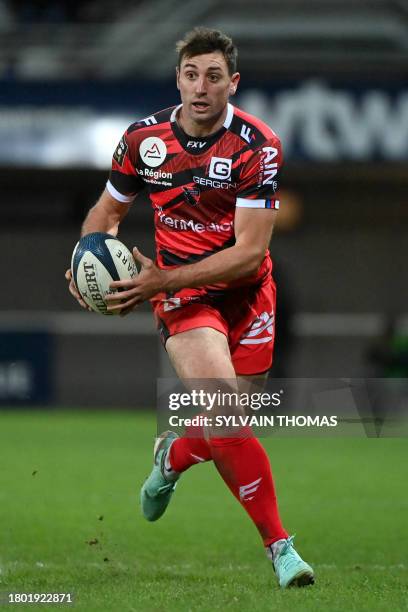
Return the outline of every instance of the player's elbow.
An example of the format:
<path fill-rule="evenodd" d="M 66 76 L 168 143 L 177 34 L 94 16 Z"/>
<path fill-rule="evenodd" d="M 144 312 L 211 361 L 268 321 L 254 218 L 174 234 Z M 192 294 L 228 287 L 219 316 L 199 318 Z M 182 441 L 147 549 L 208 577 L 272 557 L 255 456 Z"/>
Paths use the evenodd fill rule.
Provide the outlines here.
<path fill-rule="evenodd" d="M 256 274 L 260 267 L 265 256 L 265 251 L 255 247 L 246 251 L 246 255 L 244 259 L 244 263 L 243 267 L 246 275 L 251 275 Z"/>

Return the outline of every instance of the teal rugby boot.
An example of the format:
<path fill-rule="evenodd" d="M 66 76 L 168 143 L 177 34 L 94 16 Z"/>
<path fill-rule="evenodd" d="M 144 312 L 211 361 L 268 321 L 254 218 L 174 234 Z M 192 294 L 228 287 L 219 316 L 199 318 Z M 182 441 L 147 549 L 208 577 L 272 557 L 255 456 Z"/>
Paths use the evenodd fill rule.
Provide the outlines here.
<path fill-rule="evenodd" d="M 141 488 L 141 505 L 143 516 L 149 521 L 156 521 L 163 515 L 170 501 L 177 484 L 179 474 L 165 469 L 165 457 L 173 441 L 179 437 L 172 431 L 166 431 L 157 438 L 153 450 L 154 462 L 153 469 Z M 167 477 L 164 476 L 165 472 Z"/>
<path fill-rule="evenodd" d="M 312 567 L 304 561 L 296 551 L 293 545 L 294 535 L 283 541 L 273 559 L 273 563 L 276 575 L 278 579 L 280 588 L 287 588 L 292 586 L 296 586 L 300 587 L 314 584 L 314 573 Z"/>

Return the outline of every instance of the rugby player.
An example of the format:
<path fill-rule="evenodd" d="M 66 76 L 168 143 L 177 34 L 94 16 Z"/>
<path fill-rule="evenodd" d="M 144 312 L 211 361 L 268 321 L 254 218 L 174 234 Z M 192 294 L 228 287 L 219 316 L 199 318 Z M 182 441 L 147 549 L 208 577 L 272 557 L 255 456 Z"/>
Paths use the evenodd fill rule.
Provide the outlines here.
<path fill-rule="evenodd" d="M 109 310 L 127 313 L 146 300 L 150 300 L 161 338 L 178 376 L 184 381 L 196 379 L 234 381 L 239 390 L 249 390 L 253 382 L 264 379 L 271 365 L 274 340 L 275 290 L 268 247 L 279 205 L 277 178 L 282 159 L 280 141 L 274 132 L 260 120 L 233 106 L 228 99 L 236 92 L 240 77 L 236 69 L 237 49 L 230 38 L 217 30 L 196 27 L 178 43 L 177 87 L 181 98 L 181 104 L 155 113 L 131 125 L 121 139 L 113 155 L 112 168 L 105 190 L 84 221 L 82 235 L 98 231 L 117 235 L 119 226 L 139 192 L 147 186 L 155 219 L 156 258 L 155 263 L 134 248 L 133 255 L 142 268 L 136 279 L 113 282 L 111 288 L 122 288 L 121 304 L 113 294 Z M 314 582 L 314 571 L 298 554 L 281 522 L 268 455 L 249 429 L 235 436 L 197 429 L 182 437 L 167 431 L 155 441 L 153 470 L 141 490 L 142 512 L 147 520 L 155 521 L 164 513 L 182 472 L 203 461 L 213 461 L 222 478 L 257 527 L 281 587 L 309 585 Z M 86 308 L 67 270 L 70 292 Z"/>

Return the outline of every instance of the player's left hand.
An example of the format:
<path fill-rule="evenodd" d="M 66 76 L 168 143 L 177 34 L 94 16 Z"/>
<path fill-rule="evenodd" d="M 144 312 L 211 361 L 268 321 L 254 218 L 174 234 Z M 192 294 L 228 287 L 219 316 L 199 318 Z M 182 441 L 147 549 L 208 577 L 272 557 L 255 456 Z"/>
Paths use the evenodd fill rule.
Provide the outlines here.
<path fill-rule="evenodd" d="M 123 289 L 120 293 L 111 294 L 106 297 L 106 302 L 111 303 L 108 307 L 108 311 L 120 311 L 121 316 L 127 314 L 143 302 L 149 299 L 158 293 L 163 289 L 166 272 L 158 268 L 152 260 L 146 257 L 135 247 L 133 250 L 133 256 L 136 262 L 140 264 L 140 273 L 132 279 L 126 280 L 115 281 L 110 284 L 110 289 Z M 121 300 L 118 301 L 119 295 Z"/>

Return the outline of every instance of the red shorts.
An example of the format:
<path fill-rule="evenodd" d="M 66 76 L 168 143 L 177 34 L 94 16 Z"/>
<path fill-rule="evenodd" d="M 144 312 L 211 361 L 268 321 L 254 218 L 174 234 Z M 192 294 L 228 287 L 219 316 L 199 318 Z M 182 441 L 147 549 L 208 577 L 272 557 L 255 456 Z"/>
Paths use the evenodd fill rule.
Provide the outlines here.
<path fill-rule="evenodd" d="M 261 374 L 271 368 L 275 335 L 275 322 L 276 288 L 272 278 L 269 273 L 261 285 L 239 288 L 227 291 L 222 298 L 215 298 L 201 296 L 184 305 L 180 305 L 176 298 L 152 303 L 155 319 L 164 345 L 169 337 L 182 332 L 201 327 L 208 327 L 218 330 L 227 337 L 235 371 L 240 375 L 248 375 Z"/>

